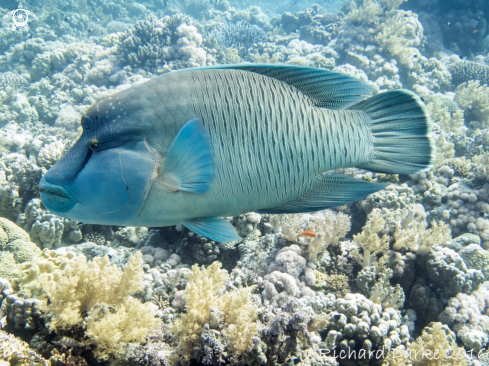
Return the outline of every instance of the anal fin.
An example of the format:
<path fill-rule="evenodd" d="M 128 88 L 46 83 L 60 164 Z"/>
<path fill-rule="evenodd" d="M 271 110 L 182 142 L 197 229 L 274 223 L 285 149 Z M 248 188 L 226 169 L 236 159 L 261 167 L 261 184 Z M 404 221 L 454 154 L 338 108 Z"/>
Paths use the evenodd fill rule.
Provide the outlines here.
<path fill-rule="evenodd" d="M 192 220 L 182 222 L 182 225 L 186 227 L 197 234 L 208 238 L 215 241 L 220 242 L 240 241 L 241 239 L 236 230 L 227 220 L 220 218 L 196 218 Z"/>
<path fill-rule="evenodd" d="M 374 183 L 349 177 L 341 174 L 324 174 L 319 177 L 316 185 L 309 191 L 300 197 L 281 206 L 273 208 L 257 211 L 260 213 L 276 214 L 295 213 L 302 213 L 322 210 L 338 206 L 352 202 L 362 198 L 370 194 L 385 188 L 388 184 Z"/>

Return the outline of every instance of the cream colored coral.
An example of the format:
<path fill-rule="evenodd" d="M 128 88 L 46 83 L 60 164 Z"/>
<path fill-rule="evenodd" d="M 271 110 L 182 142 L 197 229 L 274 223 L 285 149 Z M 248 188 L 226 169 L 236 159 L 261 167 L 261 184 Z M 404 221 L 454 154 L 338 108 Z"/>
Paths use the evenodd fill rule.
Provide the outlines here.
<path fill-rule="evenodd" d="M 308 239 L 308 260 L 311 262 L 316 262 L 318 253 L 326 250 L 331 245 L 336 245 L 340 239 L 344 237 L 349 231 L 351 227 L 350 216 L 340 212 L 336 214 L 328 210 L 329 211 L 324 211 L 322 215 L 314 215 L 309 221 L 308 226 L 308 230 L 312 230 L 317 236 Z"/>
<path fill-rule="evenodd" d="M 223 333 L 231 352 L 237 355 L 243 354 L 250 346 L 252 339 L 257 336 L 258 330 L 258 326 L 256 322 L 257 316 L 257 307 L 251 304 L 251 288 L 245 288 L 238 291 L 227 293 L 222 297 L 220 306 L 223 310 L 224 314 L 224 328 Z"/>
<path fill-rule="evenodd" d="M 466 112 L 471 111 L 482 127 L 486 126 L 489 122 L 489 86 L 485 85 L 481 86 L 479 81 L 475 80 L 460 84 L 456 89 L 456 93 L 455 100 Z"/>
<path fill-rule="evenodd" d="M 447 141 L 447 138 L 444 133 L 440 133 L 439 135 L 435 135 L 436 151 L 436 164 L 438 164 L 442 163 L 445 159 L 449 159 L 454 157 L 455 155 L 454 144 L 450 142 Z"/>
<path fill-rule="evenodd" d="M 342 22 L 343 27 L 348 26 L 353 24 L 372 25 L 376 25 L 380 20 L 380 16 L 382 15 L 383 11 L 382 7 L 380 3 L 374 0 L 367 0 L 363 2 L 362 6 L 358 7 L 354 1 L 350 2 L 350 10 L 344 18 Z"/>
<path fill-rule="evenodd" d="M 391 350 L 388 356 L 384 361 L 383 366 L 466 366 L 469 364 L 466 358 L 467 352 L 462 348 L 457 346 L 454 335 L 446 325 L 437 322 L 431 323 L 423 329 L 422 335 L 417 338 L 416 341 L 410 343 L 407 347 L 401 346 Z"/>
<path fill-rule="evenodd" d="M 463 109 L 458 108 L 456 104 L 450 101 L 450 99 L 439 95 L 430 98 L 431 100 L 426 105 L 428 111 L 432 120 L 438 123 L 445 132 L 449 132 L 460 133 L 464 124 L 464 113 Z"/>
<path fill-rule="evenodd" d="M 405 299 L 404 290 L 397 284 L 396 287 L 389 286 L 389 279 L 392 277 L 393 273 L 392 269 L 385 269 L 379 276 L 379 278 L 376 283 L 372 288 L 370 292 L 370 300 L 375 303 L 381 305 L 383 309 L 392 308 L 398 309 L 399 307 L 403 306 Z"/>
<path fill-rule="evenodd" d="M 41 297 L 44 293 L 42 284 L 57 281 L 61 278 L 63 269 L 65 269 L 68 263 L 76 258 L 76 254 L 72 252 L 67 252 L 62 254 L 48 249 L 44 249 L 39 256 L 32 261 L 18 265 L 16 270 L 12 274 L 12 286 L 15 291 L 22 291 L 27 297 Z"/>
<path fill-rule="evenodd" d="M 284 236 L 284 238 L 290 241 L 296 241 L 303 225 L 302 218 L 302 214 L 284 214 L 280 215 L 271 215 L 271 223 L 273 227 L 275 233 L 281 232 Z"/>
<path fill-rule="evenodd" d="M 414 220 L 411 224 L 403 228 L 401 225 L 398 225 L 394 233 L 395 242 L 392 249 L 398 250 L 402 248 L 406 248 L 422 256 L 426 255 L 433 246 L 436 245 L 445 243 L 451 240 L 451 232 L 449 226 L 442 222 L 438 223 L 435 221 L 432 222 L 432 227 L 426 230 L 426 223 L 423 221 Z"/>
<path fill-rule="evenodd" d="M 362 250 L 361 254 L 356 250 L 352 251 L 354 260 L 364 268 L 378 265 L 377 259 L 377 255 L 381 254 L 389 249 L 389 237 L 382 233 L 386 223 L 382 216 L 382 210 L 376 209 L 371 213 L 367 222 L 360 233 L 353 236 L 354 241 L 359 245 Z"/>
<path fill-rule="evenodd" d="M 39 165 L 48 168 L 58 161 L 62 156 L 65 150 L 65 144 L 60 141 L 56 141 L 46 145 L 40 149 L 38 154 L 37 159 Z"/>
<path fill-rule="evenodd" d="M 130 295 L 142 289 L 143 284 L 142 255 L 138 252 L 130 258 L 123 271 L 115 265 L 111 265 L 108 255 L 102 258 L 98 257 L 88 262 L 83 255 L 78 256 L 64 266 L 62 270 L 58 273 L 59 277 L 55 282 L 48 277 L 41 277 L 38 281 L 43 295 L 46 299 L 42 307 L 47 320 L 47 324 L 52 330 L 65 328 L 80 323 L 83 319 L 84 314 L 91 311 L 98 304 L 121 305 L 128 299 Z"/>
<path fill-rule="evenodd" d="M 84 343 L 87 345 L 96 345 L 94 353 L 99 359 L 107 359 L 109 356 L 114 357 L 120 357 L 124 355 L 125 351 L 124 344 L 129 343 L 142 343 L 150 331 L 156 331 L 161 322 L 154 317 L 158 306 L 148 303 L 143 304 L 138 300 L 130 296 L 120 303 L 110 306 L 106 304 L 97 304 L 85 320 L 86 324 L 86 335 L 90 338 Z"/>
<path fill-rule="evenodd" d="M 385 20 L 377 29 L 375 38 L 380 47 L 386 50 L 391 54 L 398 57 L 400 63 L 409 69 L 413 69 L 415 65 L 422 56 L 420 52 L 417 48 L 421 43 L 423 36 L 423 28 L 416 15 L 410 11 L 396 10 L 392 10 L 386 13 Z"/>
<path fill-rule="evenodd" d="M 342 213 L 335 213 L 329 209 L 315 213 L 314 215 L 295 214 L 273 215 L 271 218 L 271 222 L 276 233 L 281 232 L 286 240 L 299 242 L 308 245 L 308 260 L 313 262 L 316 261 L 318 253 L 327 249 L 329 245 L 336 245 L 340 239 L 344 237 L 351 228 L 350 217 Z M 313 231 L 316 235 L 316 237 L 300 238 L 300 233 L 305 230 Z"/>
<path fill-rule="evenodd" d="M 226 340 L 229 350 L 237 357 L 250 347 L 252 340 L 257 334 L 258 330 L 257 320 L 257 307 L 251 303 L 251 292 L 249 288 L 244 288 L 237 291 L 225 294 L 225 283 L 228 276 L 227 271 L 221 269 L 221 263 L 215 262 L 201 271 L 197 265 L 192 266 L 192 273 L 184 291 L 186 313 L 174 322 L 172 333 L 177 341 L 177 351 L 180 357 L 180 362 L 189 363 L 194 354 L 194 349 L 200 346 L 200 337 L 206 326 L 216 329 L 221 330 Z"/>
<path fill-rule="evenodd" d="M 155 317 L 156 310 L 154 305 L 150 303 L 144 304 L 130 295 L 142 289 L 143 283 L 142 255 L 139 251 L 131 257 L 123 270 L 111 264 L 108 256 L 88 261 L 83 255 L 77 256 L 72 252 L 62 254 L 49 250 L 44 250 L 41 257 L 36 258 L 30 263 L 23 265 L 14 284 L 18 290 L 28 291 L 43 300 L 41 307 L 47 326 L 53 331 L 60 332 L 76 325 L 86 324 L 86 345 L 95 345 L 94 353 L 101 359 L 117 357 L 125 353 L 125 343 L 143 341 L 144 337 L 160 325 L 160 320 Z"/>

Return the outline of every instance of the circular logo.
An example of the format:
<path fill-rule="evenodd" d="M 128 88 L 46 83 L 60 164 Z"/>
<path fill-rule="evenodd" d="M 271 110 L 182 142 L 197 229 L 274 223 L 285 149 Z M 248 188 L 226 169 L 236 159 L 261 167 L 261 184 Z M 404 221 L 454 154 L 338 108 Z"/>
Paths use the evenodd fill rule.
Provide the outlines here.
<path fill-rule="evenodd" d="M 15 11 L 13 15 L 14 29 L 15 27 L 22 28 L 27 27 L 29 13 L 25 10 L 20 8 L 16 10 Z"/>
<path fill-rule="evenodd" d="M 29 17 L 30 16 L 33 18 L 37 18 L 37 16 L 31 12 L 27 10 L 23 9 L 23 8 L 22 4 L 19 4 L 18 9 L 11 11 L 2 17 L 4 18 L 12 16 L 13 23 L 14 23 L 12 27 L 13 30 L 20 29 L 29 29 L 28 25 Z"/>

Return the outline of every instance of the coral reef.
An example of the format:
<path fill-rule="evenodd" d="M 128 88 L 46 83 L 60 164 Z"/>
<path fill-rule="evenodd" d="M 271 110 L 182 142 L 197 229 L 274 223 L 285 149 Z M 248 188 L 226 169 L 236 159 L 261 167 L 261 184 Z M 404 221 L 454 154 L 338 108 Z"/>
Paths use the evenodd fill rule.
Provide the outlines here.
<path fill-rule="evenodd" d="M 255 44 L 266 41 L 267 37 L 264 30 L 256 25 L 251 25 L 243 21 L 240 21 L 235 24 L 225 23 L 220 27 L 215 29 L 207 36 L 206 41 L 207 43 L 215 45 L 219 47 L 233 48 L 237 50 L 239 55 L 243 57 L 247 54 L 247 50 Z"/>
<path fill-rule="evenodd" d="M 478 354 L 482 348 L 486 346 L 489 340 L 488 332 L 489 320 L 487 309 L 487 304 L 489 297 L 489 289 L 482 287 L 470 295 L 459 293 L 454 297 L 450 299 L 447 306 L 439 316 L 441 322 L 448 325 L 456 334 L 466 348 L 474 350 Z"/>
<path fill-rule="evenodd" d="M 423 333 L 408 347 L 399 346 L 393 349 L 383 364 L 383 366 L 419 365 L 436 366 L 446 365 L 457 366 L 466 366 L 469 364 L 464 355 L 464 350 L 457 346 L 454 335 L 452 332 L 440 323 L 436 322 L 431 324 L 423 329 Z"/>
<path fill-rule="evenodd" d="M 115 265 L 111 265 L 108 256 L 96 258 L 88 262 L 82 254 L 78 256 L 72 252 L 61 255 L 45 249 L 40 257 L 35 258 L 33 262 L 20 266 L 12 287 L 42 300 L 39 307 L 47 326 L 55 332 L 66 332 L 84 322 L 85 336 L 84 344 L 95 346 L 95 355 L 102 359 L 111 358 L 124 355 L 126 351 L 122 344 L 127 343 L 142 342 L 147 334 L 158 327 L 159 322 L 155 315 L 155 307 L 152 303 L 144 304 L 130 295 L 141 290 L 143 286 L 142 254 L 138 253 L 130 258 L 123 271 Z M 14 306 L 21 301 L 7 296 L 7 302 L 12 301 Z M 24 314 L 30 310 L 24 309 Z"/>
<path fill-rule="evenodd" d="M 465 112 L 467 121 L 475 121 L 479 123 L 482 128 L 489 123 L 489 99 L 488 95 L 489 89 L 488 85 L 481 85 L 479 81 L 475 80 L 460 84 L 456 90 L 455 100 Z"/>
<path fill-rule="evenodd" d="M 489 344 L 488 284 L 489 268 L 489 34 L 487 1 L 326 0 L 321 6 L 301 0 L 271 4 L 258 0 L 110 0 L 31 2 L 23 5 L 39 17 L 29 20 L 29 30 L 12 30 L 12 17 L 3 17 L 19 5 L 7 0 L 0 5 L 0 325 L 0 364 L 83 365 L 102 363 L 141 365 L 203 364 L 208 365 L 465 365 L 484 366 L 486 359 L 448 358 L 447 350 L 470 353 L 486 352 Z M 273 215 L 252 212 L 228 219 L 244 240 L 222 244 L 196 234 L 181 225 L 162 228 L 102 226 L 81 223 L 52 214 L 40 204 L 38 184 L 41 177 L 69 149 L 80 134 L 80 118 L 91 105 L 119 91 L 156 76 L 184 68 L 245 62 L 290 64 L 329 69 L 361 79 L 376 93 L 405 87 L 420 96 L 432 121 L 437 153 L 434 169 L 410 176 L 373 173 L 348 167 L 337 173 L 391 185 L 352 204 L 314 213 Z M 423 349 L 441 356 L 436 360 L 417 357 L 416 352 Z M 385 358 L 375 356 L 383 349 Z"/>
<path fill-rule="evenodd" d="M 251 301 L 250 290 L 246 288 L 237 291 L 223 294 L 227 274 L 226 270 L 221 270 L 220 262 L 215 262 L 202 272 L 195 264 L 182 296 L 182 299 L 186 312 L 174 322 L 172 333 L 177 340 L 177 351 L 182 361 L 188 363 L 192 358 L 196 358 L 196 349 L 203 348 L 201 358 L 213 357 L 207 354 L 205 344 L 211 340 L 205 340 L 206 336 L 215 336 L 222 333 L 222 340 L 226 345 L 231 357 L 238 357 L 251 347 L 253 339 L 258 334 L 257 313 L 257 308 Z M 209 329 L 217 329 L 216 333 L 208 332 Z"/>
<path fill-rule="evenodd" d="M 63 240 L 73 243 L 79 242 L 82 238 L 82 234 L 77 222 L 69 219 L 65 219 L 52 214 L 41 208 L 41 200 L 36 198 L 27 203 L 24 214 L 19 214 L 16 223 L 29 232 L 31 239 L 41 248 L 51 249 L 61 246 Z"/>
<path fill-rule="evenodd" d="M 489 66 L 483 64 L 465 60 L 459 60 L 450 64 L 449 69 L 452 75 L 452 81 L 456 86 L 462 83 L 466 83 L 472 80 L 478 80 L 481 85 L 489 85 Z"/>
<path fill-rule="evenodd" d="M 47 366 L 51 364 L 34 351 L 29 348 L 29 344 L 2 330 L 0 330 L 0 359 L 3 364 L 13 365 L 26 365 Z"/>

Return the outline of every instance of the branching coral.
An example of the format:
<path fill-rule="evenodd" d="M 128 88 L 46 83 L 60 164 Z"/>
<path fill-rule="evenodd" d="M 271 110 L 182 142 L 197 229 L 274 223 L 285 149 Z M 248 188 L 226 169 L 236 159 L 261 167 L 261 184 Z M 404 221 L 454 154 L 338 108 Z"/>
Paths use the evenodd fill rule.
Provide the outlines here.
<path fill-rule="evenodd" d="M 359 24 L 364 25 L 374 25 L 378 23 L 383 12 L 383 10 L 380 2 L 373 0 L 366 0 L 361 7 L 358 7 L 355 2 L 351 2 L 349 11 L 343 20 L 343 27 L 351 25 Z"/>
<path fill-rule="evenodd" d="M 78 256 L 68 263 L 61 273 L 58 281 L 42 280 L 40 285 L 47 300 L 43 306 L 43 310 L 46 314 L 47 324 L 51 329 L 65 328 L 80 323 L 87 312 L 91 312 L 97 304 L 118 305 L 125 302 L 130 295 L 142 289 L 142 283 L 143 275 L 141 254 L 137 253 L 130 258 L 123 271 L 116 266 L 111 264 L 108 255 L 102 258 L 98 257 L 88 263 L 85 256 Z"/>
<path fill-rule="evenodd" d="M 327 293 L 331 293 L 340 298 L 351 292 L 348 282 L 348 277 L 343 274 L 332 274 L 327 277 L 325 281 L 325 285 Z"/>
<path fill-rule="evenodd" d="M 489 66 L 479 63 L 470 61 L 462 60 L 458 60 L 457 62 L 451 63 L 448 70 L 452 73 L 453 81 L 455 85 L 472 80 L 478 80 L 483 85 L 489 84 Z"/>
<path fill-rule="evenodd" d="M 264 42 L 268 39 L 265 31 L 256 25 L 251 25 L 243 21 L 240 21 L 235 24 L 226 23 L 220 27 L 213 30 L 205 40 L 212 43 L 218 47 L 235 48 L 243 58 L 246 54 L 248 49 L 259 42 Z"/>
<path fill-rule="evenodd" d="M 392 276 L 393 272 L 390 268 L 381 273 L 377 282 L 372 288 L 370 292 L 370 300 L 377 304 L 381 305 L 383 309 L 392 308 L 398 309 L 399 307 L 403 306 L 405 299 L 404 290 L 398 285 L 395 287 L 389 286 L 389 280 Z"/>
<path fill-rule="evenodd" d="M 299 214 L 285 214 L 281 215 L 272 215 L 270 221 L 273 227 L 275 234 L 280 232 L 283 234 L 284 238 L 290 241 L 296 241 L 298 237 L 301 230 L 303 224 L 301 219 L 303 215 Z"/>
<path fill-rule="evenodd" d="M 422 335 L 417 338 L 416 341 L 411 343 L 406 349 L 402 346 L 392 350 L 389 355 L 384 361 L 383 366 L 402 366 L 406 365 L 415 366 L 465 366 L 469 364 L 465 356 L 465 351 L 456 344 L 454 335 L 449 328 L 438 323 L 432 323 L 427 327 L 424 328 Z"/>
<path fill-rule="evenodd" d="M 326 250 L 331 245 L 336 245 L 340 239 L 344 237 L 349 231 L 351 227 L 350 217 L 343 213 L 335 213 L 329 210 L 325 210 L 312 216 L 305 216 L 298 214 L 274 215 L 271 220 L 275 232 L 281 232 L 288 241 L 298 241 L 300 236 L 300 232 L 304 230 L 312 231 L 317 235 L 313 237 L 306 239 L 308 246 L 308 261 L 315 262 L 319 253 Z"/>
<path fill-rule="evenodd" d="M 0 364 L 5 366 L 8 365 L 18 365 L 47 366 L 52 364 L 47 361 L 34 351 L 29 348 L 29 344 L 2 330 L 0 330 Z"/>
<path fill-rule="evenodd" d="M 478 80 L 469 82 L 460 84 L 456 89 L 455 101 L 465 110 L 467 121 L 478 121 L 482 128 L 489 123 L 489 86 L 480 84 Z"/>
<path fill-rule="evenodd" d="M 438 223 L 435 221 L 432 222 L 432 227 L 426 230 L 426 222 L 419 220 L 412 220 L 412 222 L 403 226 L 398 224 L 394 233 L 395 242 L 392 249 L 398 250 L 402 248 L 406 248 L 420 255 L 426 255 L 433 246 L 436 245 L 445 243 L 451 240 L 451 232 L 449 226 L 442 222 Z"/>
<path fill-rule="evenodd" d="M 381 210 L 375 209 L 371 213 L 367 222 L 363 228 L 362 232 L 353 236 L 354 241 L 359 245 L 362 250 L 361 255 L 357 250 L 353 250 L 352 253 L 354 260 L 364 268 L 377 265 L 377 255 L 381 254 L 385 251 L 389 249 L 389 237 L 384 234 L 380 236 L 386 223 L 381 214 Z"/>
<path fill-rule="evenodd" d="M 252 339 L 257 336 L 258 328 L 257 323 L 253 321 L 257 320 L 257 308 L 251 304 L 251 288 L 246 288 L 235 292 L 225 293 L 221 300 L 221 308 L 225 310 L 223 319 L 225 326 L 223 333 L 225 339 L 231 352 L 237 355 L 243 354 L 250 346 Z"/>
<path fill-rule="evenodd" d="M 453 158 L 455 155 L 454 145 L 453 143 L 448 141 L 447 137 L 444 133 L 440 133 L 437 137 L 435 134 L 436 150 L 436 163 L 439 164 L 444 161 L 442 160 Z"/>
<path fill-rule="evenodd" d="M 95 353 L 101 360 L 125 354 L 124 343 L 135 342 L 142 342 L 147 334 L 159 326 L 160 322 L 155 316 L 155 308 L 151 303 L 144 304 L 130 295 L 142 289 L 143 283 L 142 256 L 140 252 L 132 256 L 122 270 L 115 265 L 111 265 L 108 255 L 88 262 L 83 255 L 77 256 L 73 253 L 69 253 L 65 256 L 56 255 L 53 251 L 45 250 L 42 256 L 29 263 L 22 266 L 18 278 L 13 281 L 14 289 L 29 290 L 44 300 L 41 308 L 48 327 L 57 332 L 67 331 L 74 326 L 80 326 L 83 321 L 86 325 L 86 339 L 83 344 L 96 346 Z"/>
<path fill-rule="evenodd" d="M 314 216 L 309 220 L 308 229 L 313 231 L 317 235 L 308 240 L 308 253 L 309 251 L 308 260 L 311 262 L 315 262 L 317 258 L 318 253 L 324 251 L 331 245 L 336 245 L 340 239 L 344 237 L 350 230 L 351 226 L 350 217 L 345 214 L 340 212 L 336 214 L 331 211 L 325 211 L 323 215 L 319 216 L 319 215 Z"/>
<path fill-rule="evenodd" d="M 433 121 L 439 124 L 443 131 L 449 132 L 460 133 L 464 124 L 464 114 L 463 110 L 459 108 L 457 104 L 451 101 L 450 99 L 443 97 L 437 95 L 437 96 L 429 98 L 426 105 L 428 111 Z"/>
<path fill-rule="evenodd" d="M 375 38 L 381 48 L 385 49 L 393 55 L 398 56 L 401 64 L 406 65 L 409 69 L 413 69 L 416 62 L 420 58 L 421 54 L 416 47 L 420 45 L 423 35 L 423 29 L 417 18 L 417 15 L 410 11 L 394 10 L 387 14 L 385 22 L 381 23 Z"/>
<path fill-rule="evenodd" d="M 221 269 L 220 262 L 215 262 L 206 269 L 202 270 L 196 264 L 192 268 L 192 273 L 184 291 L 184 297 L 186 313 L 174 322 L 172 333 L 177 341 L 177 351 L 182 362 L 189 363 L 193 357 L 196 348 L 202 347 L 201 335 L 207 327 L 222 330 L 227 346 L 231 352 L 238 356 L 250 347 L 252 340 L 257 334 L 258 330 L 257 320 L 257 307 L 251 303 L 250 288 L 244 288 L 237 291 L 224 294 L 226 281 L 228 276 L 226 271 Z"/>
<path fill-rule="evenodd" d="M 145 304 L 130 296 L 129 296 L 119 304 L 111 306 L 104 303 L 95 305 L 89 316 L 85 318 L 86 326 L 86 334 L 90 339 L 85 344 L 97 346 L 94 353 L 101 359 L 116 356 L 120 357 L 125 354 L 124 344 L 129 343 L 142 343 L 151 330 L 156 330 L 160 322 L 155 316 L 156 306 L 149 303 Z"/>

